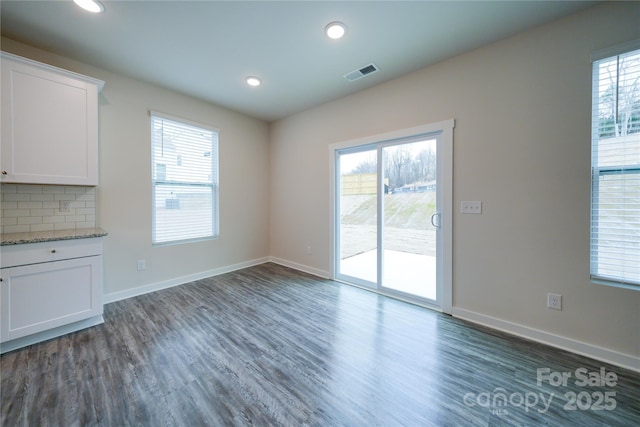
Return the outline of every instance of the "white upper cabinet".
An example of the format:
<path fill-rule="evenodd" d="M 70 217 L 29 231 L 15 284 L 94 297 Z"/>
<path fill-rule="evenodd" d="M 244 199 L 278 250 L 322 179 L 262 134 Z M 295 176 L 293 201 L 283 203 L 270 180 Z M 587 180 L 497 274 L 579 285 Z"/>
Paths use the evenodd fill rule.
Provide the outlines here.
<path fill-rule="evenodd" d="M 0 182 L 94 186 L 98 184 L 98 94 L 104 85 L 102 81 L 2 52 L 1 63 L 1 145 L 0 160 L 2 173 Z"/>

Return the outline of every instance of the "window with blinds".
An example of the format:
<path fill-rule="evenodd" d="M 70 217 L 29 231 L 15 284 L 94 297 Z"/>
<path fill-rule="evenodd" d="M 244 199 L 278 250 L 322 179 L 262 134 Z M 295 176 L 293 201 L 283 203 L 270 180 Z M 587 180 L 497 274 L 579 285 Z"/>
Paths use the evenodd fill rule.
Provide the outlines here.
<path fill-rule="evenodd" d="M 164 244 L 216 238 L 218 234 L 218 132 L 210 127 L 186 122 L 152 112 L 151 117 L 152 169 L 153 200 L 152 219 L 152 244 Z"/>
<path fill-rule="evenodd" d="M 610 50 L 593 57 L 592 152 L 591 221 L 591 278 L 595 282 L 640 289 L 640 39 L 618 50 L 615 54 Z"/>

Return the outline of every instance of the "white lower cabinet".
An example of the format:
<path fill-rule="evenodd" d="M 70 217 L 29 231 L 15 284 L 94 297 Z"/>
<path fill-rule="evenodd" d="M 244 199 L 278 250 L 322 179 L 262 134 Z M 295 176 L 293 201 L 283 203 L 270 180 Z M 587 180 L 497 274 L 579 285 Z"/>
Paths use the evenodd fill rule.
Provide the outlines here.
<path fill-rule="evenodd" d="M 2 352 L 8 351 L 103 322 L 102 283 L 103 272 L 102 245 L 102 238 L 86 239 L 6 246 L 2 248 L 0 303 L 0 343 Z"/>

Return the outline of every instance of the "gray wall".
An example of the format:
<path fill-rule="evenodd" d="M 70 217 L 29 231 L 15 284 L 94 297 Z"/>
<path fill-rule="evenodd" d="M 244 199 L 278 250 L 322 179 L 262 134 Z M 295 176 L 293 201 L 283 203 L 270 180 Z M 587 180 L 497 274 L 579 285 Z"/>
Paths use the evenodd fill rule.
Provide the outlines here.
<path fill-rule="evenodd" d="M 269 156 L 268 123 L 152 85 L 61 57 L 3 38 L 2 49 L 20 55 L 104 80 L 106 84 L 100 96 L 99 120 L 100 182 L 97 191 L 97 224 L 109 233 L 105 240 L 105 292 L 107 299 L 120 298 L 141 292 L 145 286 L 151 288 L 183 282 L 188 279 L 263 260 L 268 256 L 269 174 Z M 151 246 L 151 203 L 150 122 L 149 109 L 219 128 L 220 236 L 217 240 L 189 244 L 155 247 Z M 141 272 L 137 271 L 137 259 L 145 259 L 147 269 Z"/>
<path fill-rule="evenodd" d="M 276 122 L 271 129 L 271 255 L 328 275 L 331 267 L 331 215 L 329 211 L 329 145 L 340 142 L 454 118 L 454 183 L 453 314 L 611 360 L 622 354 L 621 359 L 640 368 L 640 292 L 592 284 L 589 280 L 589 246 L 591 73 L 590 52 L 640 37 L 640 2 L 604 4 L 378 86 Z M 460 200 L 483 200 L 483 215 L 459 215 Z M 562 293 L 564 306 L 562 312 L 546 309 L 546 293 Z M 310 256 L 304 252 L 307 246 L 315 248 Z"/>

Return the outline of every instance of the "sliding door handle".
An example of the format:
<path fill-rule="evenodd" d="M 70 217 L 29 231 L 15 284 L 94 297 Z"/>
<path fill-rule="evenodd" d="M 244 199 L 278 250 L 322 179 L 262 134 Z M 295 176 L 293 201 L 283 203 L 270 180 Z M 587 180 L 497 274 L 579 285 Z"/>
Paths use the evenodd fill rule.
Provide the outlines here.
<path fill-rule="evenodd" d="M 441 213 L 439 212 L 435 212 L 431 217 L 431 222 L 432 226 L 438 229 L 441 228 Z M 437 221 L 436 219 L 437 217 Z"/>

